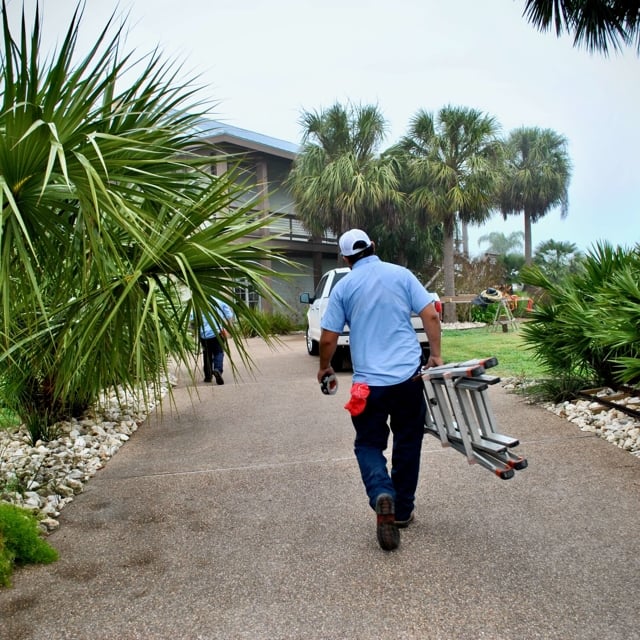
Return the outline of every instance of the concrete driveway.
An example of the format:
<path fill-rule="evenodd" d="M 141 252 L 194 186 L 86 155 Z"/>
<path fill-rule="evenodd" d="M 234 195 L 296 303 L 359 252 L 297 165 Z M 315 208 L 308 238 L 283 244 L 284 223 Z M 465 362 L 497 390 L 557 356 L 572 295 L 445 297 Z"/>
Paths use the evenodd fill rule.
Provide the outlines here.
<path fill-rule="evenodd" d="M 640 638 L 640 460 L 537 406 L 531 406 L 496 386 L 491 389 L 492 406 L 501 430 L 522 440 L 517 451 L 529 459 L 529 468 L 505 482 L 426 436 L 415 524 L 403 532 L 400 549 L 390 553 L 380 551 L 375 538 L 374 514 L 368 507 L 352 450 L 352 427 L 345 409 L 351 376 L 341 373 L 338 395 L 323 397 L 314 378 L 318 359 L 307 356 L 303 336 L 290 336 L 275 350 L 254 339 L 249 342 L 257 367 L 252 376 L 241 366 L 241 377 L 234 383 L 228 366 L 225 386 L 191 385 L 184 374 L 175 392 L 177 407 L 154 415 L 60 515 L 61 528 L 48 539 L 61 555 L 56 564 L 23 568 L 15 572 L 13 589 L 0 590 L 0 638 L 8 640 L 212 639 L 490 639 L 519 638 L 606 640 Z"/>

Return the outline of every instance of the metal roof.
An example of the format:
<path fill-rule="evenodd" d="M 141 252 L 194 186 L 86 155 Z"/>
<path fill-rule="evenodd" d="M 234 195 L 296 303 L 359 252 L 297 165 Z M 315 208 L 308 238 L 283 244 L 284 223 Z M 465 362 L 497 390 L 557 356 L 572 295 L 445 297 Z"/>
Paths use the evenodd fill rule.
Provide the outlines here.
<path fill-rule="evenodd" d="M 196 134 L 213 142 L 225 142 L 242 146 L 255 150 L 269 153 L 290 159 L 294 159 L 300 151 L 299 145 L 225 123 L 220 121 L 202 118 L 194 128 Z"/>

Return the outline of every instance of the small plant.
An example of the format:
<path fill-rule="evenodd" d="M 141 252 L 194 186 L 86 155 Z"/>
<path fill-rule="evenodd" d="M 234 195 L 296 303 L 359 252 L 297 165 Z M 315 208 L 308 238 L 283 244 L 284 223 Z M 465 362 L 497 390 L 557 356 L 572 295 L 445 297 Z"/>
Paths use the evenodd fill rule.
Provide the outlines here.
<path fill-rule="evenodd" d="M 10 477 L 6 478 L 0 477 L 0 499 L 4 493 L 16 493 L 23 494 L 27 489 L 24 482 L 23 482 L 14 475 Z"/>
<path fill-rule="evenodd" d="M 47 411 L 43 413 L 32 413 L 27 416 L 25 422 L 25 426 L 29 434 L 32 446 L 39 440 L 46 442 L 56 439 L 59 434 L 59 424 L 50 422 L 52 419 Z"/>
<path fill-rule="evenodd" d="M 470 318 L 472 322 L 481 322 L 489 324 L 493 321 L 496 315 L 497 307 L 497 303 L 492 303 L 485 306 L 481 305 L 471 304 L 470 313 Z"/>
<path fill-rule="evenodd" d="M 579 392 L 593 385 L 593 382 L 581 377 L 571 376 L 567 375 L 558 377 L 546 378 L 541 379 L 526 387 L 524 394 L 536 402 L 550 402 L 557 404 L 566 401 L 575 400 L 578 396 Z"/>
<path fill-rule="evenodd" d="M 10 578 L 13 565 L 35 564 L 39 563 L 46 564 L 58 560 L 58 552 L 40 537 L 37 519 L 28 510 L 7 503 L 0 504 L 0 583 L 4 586 L 10 586 Z"/>

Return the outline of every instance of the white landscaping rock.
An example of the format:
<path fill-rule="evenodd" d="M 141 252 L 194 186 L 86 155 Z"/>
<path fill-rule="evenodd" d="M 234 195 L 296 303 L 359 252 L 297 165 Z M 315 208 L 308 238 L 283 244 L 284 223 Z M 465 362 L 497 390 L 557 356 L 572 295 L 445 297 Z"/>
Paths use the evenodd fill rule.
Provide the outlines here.
<path fill-rule="evenodd" d="M 0 429 L 0 501 L 8 502 L 29 509 L 40 519 L 41 530 L 47 534 L 57 529 L 60 510 L 82 491 L 85 483 L 110 459 L 148 417 L 140 397 L 129 397 L 119 401 L 114 393 L 107 397 L 103 396 L 90 415 L 80 420 L 73 419 L 58 424 L 60 433 L 57 439 L 47 442 L 37 441 L 34 447 L 30 446 L 28 434 L 23 427 L 12 432 Z M 168 391 L 168 386 L 164 385 L 157 396 L 151 386 L 146 392 L 149 403 L 147 408 L 150 412 Z"/>
<path fill-rule="evenodd" d="M 610 408 L 598 402 L 584 399 L 571 402 L 567 401 L 555 404 L 551 403 L 542 403 L 543 407 L 559 416 L 564 418 L 575 424 L 583 431 L 590 432 L 627 451 L 636 457 L 640 457 L 640 421 L 618 409 Z M 517 379 L 507 379 L 502 382 L 505 389 L 514 390 L 523 387 Z M 638 397 L 615 400 L 618 404 L 640 406 L 640 401 Z M 597 396 L 605 398 L 616 393 L 610 388 L 604 388 L 598 391 Z"/>

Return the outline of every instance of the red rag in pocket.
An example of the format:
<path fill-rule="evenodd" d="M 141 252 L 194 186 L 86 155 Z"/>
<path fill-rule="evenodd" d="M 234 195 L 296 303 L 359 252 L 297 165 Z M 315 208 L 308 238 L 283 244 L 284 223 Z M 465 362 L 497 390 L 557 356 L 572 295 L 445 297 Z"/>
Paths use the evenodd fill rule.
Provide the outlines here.
<path fill-rule="evenodd" d="M 366 398 L 369 396 L 370 390 L 367 384 L 363 383 L 353 383 L 351 389 L 351 396 L 344 408 L 353 416 L 358 416 L 365 410 L 366 404 Z"/>

